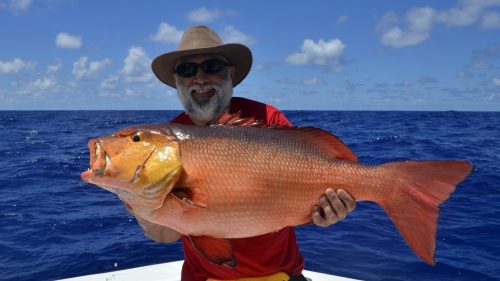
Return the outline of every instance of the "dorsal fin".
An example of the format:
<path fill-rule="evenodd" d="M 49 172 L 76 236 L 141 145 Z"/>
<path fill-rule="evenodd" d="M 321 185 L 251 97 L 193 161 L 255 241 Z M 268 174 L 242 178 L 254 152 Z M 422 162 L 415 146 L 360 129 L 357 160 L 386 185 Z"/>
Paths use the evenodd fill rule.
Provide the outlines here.
<path fill-rule="evenodd" d="M 286 130 L 293 134 L 298 134 L 297 138 L 301 141 L 310 146 L 319 148 L 321 151 L 326 153 L 335 159 L 357 162 L 357 157 L 346 144 L 345 144 L 336 136 L 332 134 L 327 131 L 317 128 L 313 127 L 294 127 L 290 128 L 277 128 L 281 130 Z"/>
<path fill-rule="evenodd" d="M 245 118 L 241 116 L 241 111 L 236 112 L 238 113 L 231 114 L 224 112 L 215 122 L 212 126 L 224 125 L 235 126 L 239 126 L 256 127 L 274 129 L 283 130 L 292 135 L 302 142 L 312 147 L 315 147 L 335 159 L 357 162 L 357 156 L 336 136 L 324 130 L 313 127 L 288 127 L 272 126 L 266 125 L 264 121 L 257 120 L 253 117 L 247 117 Z"/>
<path fill-rule="evenodd" d="M 256 118 L 252 117 L 245 117 L 245 118 L 241 116 L 241 111 L 236 112 L 238 113 L 232 114 L 225 112 L 211 125 L 224 125 L 239 126 L 260 127 L 268 127 L 264 121 L 260 120 L 256 120 Z"/>

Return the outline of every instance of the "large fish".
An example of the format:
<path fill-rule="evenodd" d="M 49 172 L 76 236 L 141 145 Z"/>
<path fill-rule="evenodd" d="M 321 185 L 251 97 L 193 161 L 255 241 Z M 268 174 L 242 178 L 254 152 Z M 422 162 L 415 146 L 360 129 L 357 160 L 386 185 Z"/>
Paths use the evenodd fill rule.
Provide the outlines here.
<path fill-rule="evenodd" d="M 169 227 L 189 237 L 194 246 L 211 262 L 232 266 L 236 264 L 230 238 L 249 237 L 277 231 L 285 227 L 306 224 L 311 220 L 313 206 L 328 187 L 343 188 L 357 200 L 366 200 L 375 202 L 385 210 L 410 247 L 417 255 L 429 264 L 435 264 L 435 238 L 439 211 L 438 207 L 472 171 L 472 165 L 466 161 L 417 161 L 393 162 L 372 166 L 359 164 L 356 157 L 347 146 L 332 134 L 318 128 L 261 128 L 250 126 L 194 126 L 175 124 L 159 124 L 130 127 L 113 134 L 89 141 L 90 157 L 90 168 L 80 175 L 85 182 L 92 183 L 117 194 L 135 214 L 151 222 Z M 252 120 L 239 122 L 249 124 Z"/>

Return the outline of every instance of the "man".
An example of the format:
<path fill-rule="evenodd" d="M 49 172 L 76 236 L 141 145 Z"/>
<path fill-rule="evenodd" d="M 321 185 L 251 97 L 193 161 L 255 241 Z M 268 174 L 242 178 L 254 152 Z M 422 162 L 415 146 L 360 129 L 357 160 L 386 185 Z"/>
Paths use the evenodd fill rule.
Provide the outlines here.
<path fill-rule="evenodd" d="M 246 46 L 239 44 L 224 44 L 214 31 L 204 26 L 195 26 L 186 30 L 177 50 L 159 56 L 152 61 L 152 69 L 159 80 L 176 89 L 185 111 L 171 122 L 202 126 L 211 124 L 224 112 L 235 113 L 240 111 L 243 117 L 254 117 L 270 125 L 291 126 L 287 118 L 277 109 L 269 105 L 242 98 L 232 98 L 233 87 L 239 84 L 249 72 L 252 62 L 252 53 Z M 147 236 L 159 242 L 172 242 L 182 239 L 185 257 L 182 273 L 182 280 L 205 280 L 210 278 L 220 280 L 233 280 L 246 277 L 271 276 L 279 272 L 285 273 L 293 280 L 306 280 L 301 274 L 304 266 L 304 260 L 298 249 L 293 228 L 288 227 L 277 232 L 243 239 L 232 239 L 238 264 L 233 268 L 212 264 L 199 254 L 187 238 L 172 229 L 149 222 L 137 216 L 137 219 Z M 325 227 L 333 224 L 342 219 L 355 208 L 355 202 L 347 192 L 340 190 L 327 189 L 313 210 L 311 221 L 316 225 Z"/>

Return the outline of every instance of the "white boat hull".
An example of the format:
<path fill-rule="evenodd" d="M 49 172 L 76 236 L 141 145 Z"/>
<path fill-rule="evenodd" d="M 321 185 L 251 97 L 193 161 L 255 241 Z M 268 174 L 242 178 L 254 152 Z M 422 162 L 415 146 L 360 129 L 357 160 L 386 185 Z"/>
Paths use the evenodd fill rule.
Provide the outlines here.
<path fill-rule="evenodd" d="M 107 281 L 111 280 L 116 281 L 135 281 L 139 280 L 158 281 L 180 281 L 181 270 L 183 261 L 178 261 L 165 263 L 140 267 L 116 271 L 104 273 L 83 276 L 58 280 L 61 281 Z M 338 276 L 304 270 L 303 274 L 308 280 L 317 281 L 342 281 L 357 280 Z"/>

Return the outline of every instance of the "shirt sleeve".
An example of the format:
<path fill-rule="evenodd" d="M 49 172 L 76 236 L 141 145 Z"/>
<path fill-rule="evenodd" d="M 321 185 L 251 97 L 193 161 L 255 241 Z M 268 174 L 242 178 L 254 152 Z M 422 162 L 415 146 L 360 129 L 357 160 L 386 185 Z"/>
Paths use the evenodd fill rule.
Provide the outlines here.
<path fill-rule="evenodd" d="M 282 112 L 272 106 L 268 106 L 268 125 L 276 125 L 284 127 L 290 127 L 293 125 L 292 124 Z"/>

